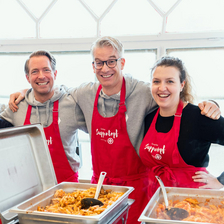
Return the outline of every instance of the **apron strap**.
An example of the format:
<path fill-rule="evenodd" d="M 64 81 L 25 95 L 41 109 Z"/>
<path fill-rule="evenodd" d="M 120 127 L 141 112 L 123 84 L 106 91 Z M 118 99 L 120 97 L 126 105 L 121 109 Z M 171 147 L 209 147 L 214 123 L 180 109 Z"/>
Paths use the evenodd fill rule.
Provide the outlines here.
<path fill-rule="evenodd" d="M 59 104 L 59 100 L 58 100 L 54 102 L 53 105 L 53 112 L 52 110 L 53 114 L 53 121 L 52 122 L 54 126 L 54 128 L 57 128 L 54 130 L 58 129 L 58 112 Z"/>
<path fill-rule="evenodd" d="M 100 92 L 102 88 L 102 85 L 100 84 L 97 90 L 95 99 L 94 103 L 94 107 L 96 107 L 97 109 L 98 100 Z"/>
<path fill-rule="evenodd" d="M 125 97 L 126 91 L 125 80 L 123 76 L 122 88 L 121 89 L 120 99 L 119 108 L 120 112 L 126 113 L 124 112 L 126 112 Z"/>
<path fill-rule="evenodd" d="M 28 105 L 28 107 L 25 120 L 24 124 L 30 124 L 30 119 L 32 107 L 31 105 Z"/>
<path fill-rule="evenodd" d="M 173 126 L 174 124 L 175 141 L 175 148 L 174 148 L 172 156 L 173 164 L 178 164 L 179 162 L 179 152 L 177 144 L 179 136 L 180 126 L 182 113 L 183 107 L 183 101 L 180 100 L 178 106 L 177 110 L 174 116 L 174 121 Z"/>
<path fill-rule="evenodd" d="M 126 115 L 124 115 L 127 110 L 126 108 L 125 101 L 125 97 L 126 91 L 125 80 L 123 76 L 122 88 L 121 89 L 120 96 L 120 100 L 118 112 L 118 121 L 119 129 L 125 128 L 127 127 L 122 127 L 122 124 L 124 124 L 122 121 L 123 118 L 124 120 L 125 116 Z M 126 125 L 126 122 L 125 123 Z"/>

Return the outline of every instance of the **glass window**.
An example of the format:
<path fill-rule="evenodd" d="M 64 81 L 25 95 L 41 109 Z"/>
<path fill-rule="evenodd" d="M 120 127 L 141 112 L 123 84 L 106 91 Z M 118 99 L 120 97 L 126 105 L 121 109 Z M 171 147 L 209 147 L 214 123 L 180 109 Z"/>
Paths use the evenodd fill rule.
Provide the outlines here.
<path fill-rule="evenodd" d="M 94 82 L 95 80 L 95 74 L 93 73 L 92 62 L 92 57 L 89 52 L 52 52 L 55 57 L 57 61 L 57 71 L 58 71 L 57 75 L 56 84 L 63 84 L 69 87 L 76 87 L 85 82 Z"/>
<path fill-rule="evenodd" d="M 114 36 L 119 35 L 135 35 L 152 34 L 159 33 L 162 28 L 162 18 L 157 12 L 147 1 L 143 0 L 133 1 L 125 0 L 121 0 L 116 2 L 116 3 L 113 7 L 101 22 L 101 34 L 102 36 L 106 35 L 110 35 Z"/>
<path fill-rule="evenodd" d="M 0 95 L 0 113 L 4 108 L 5 110 L 5 106 L 8 105 L 9 97 L 1 97 Z"/>
<path fill-rule="evenodd" d="M 167 32 L 194 32 L 209 31 L 209 32 L 217 30 L 224 30 L 224 15 L 223 11 L 224 5 L 224 0 L 214 0 L 210 1 L 206 0 L 182 0 L 180 3 L 168 17 L 167 24 Z"/>
<path fill-rule="evenodd" d="M 86 2 L 87 4 L 93 11 L 98 17 L 100 17 L 113 1 L 114 0 L 93 0 L 95 1 L 91 0 L 85 0 L 85 4 Z"/>
<path fill-rule="evenodd" d="M 0 3 L 0 27 L 1 29 L 0 34 L 0 38 L 11 39 L 15 39 L 22 38 L 20 39 L 34 37 L 36 36 L 35 22 L 28 15 L 22 7 L 16 2 L 12 0 L 1 0 Z"/>
<path fill-rule="evenodd" d="M 150 70 L 156 59 L 156 51 L 154 50 L 128 50 L 130 51 L 125 51 L 124 57 L 126 60 L 125 62 L 124 73 L 128 73 L 130 74 L 137 79 L 140 80 L 147 82 L 149 82 L 150 76 Z"/>
<path fill-rule="evenodd" d="M 79 1 L 67 0 L 58 0 L 46 16 L 42 21 L 40 25 L 40 34 L 41 38 L 61 38 L 84 37 L 96 36 L 97 27 L 96 23 L 90 14 L 83 6 Z"/>
<path fill-rule="evenodd" d="M 223 98 L 224 96 L 223 86 L 224 80 L 224 71 L 222 66 L 223 62 L 224 54 L 224 48 L 216 48 L 218 49 L 212 48 L 214 49 L 191 49 L 173 50 L 169 50 L 168 53 L 173 56 L 179 57 L 184 62 L 189 74 L 192 78 L 193 87 L 196 95 L 198 99 L 210 99 Z"/>
<path fill-rule="evenodd" d="M 8 54 L 2 54 L 1 52 L 0 57 L 0 72 L 2 79 L 0 82 L 0 95 L 5 97 L 10 95 L 12 93 L 21 89 L 27 88 L 31 88 L 25 76 L 24 67 L 25 62 L 29 54 L 14 54 L 16 53 Z"/>
<path fill-rule="evenodd" d="M 22 1 L 27 7 L 35 16 L 37 18 L 39 18 L 47 8 L 50 4 L 53 1 L 51 0 L 31 0 L 33 1 L 27 0 L 22 0 Z"/>
<path fill-rule="evenodd" d="M 152 0 L 157 6 L 158 7 L 164 12 L 166 12 L 171 9 L 171 7 L 178 1 L 176 0 Z"/>
<path fill-rule="evenodd" d="M 71 0 L 59 0 L 55 1 L 49 0 L 32 0 L 20 0 L 16 1 L 12 0 L 0 0 L 0 28 L 1 26 L 0 38 L 39 38 L 39 30 L 41 38 L 72 38 L 95 37 L 98 35 L 110 35 L 112 36 L 161 34 L 166 24 L 166 32 L 173 32 L 178 33 L 224 31 L 224 13 L 222 12 L 224 7 L 224 0 L 218 0 L 149 0 L 151 1 L 143 0 L 136 1 L 122 0 L 117 1 L 109 0 L 81 0 L 77 1 Z M 28 13 L 19 3 L 23 4 L 29 12 L 37 18 L 40 18 L 51 3 L 52 5 L 43 17 L 40 23 L 34 21 Z M 162 23 L 166 15 L 162 17 L 158 11 L 166 13 L 174 6 L 174 8 L 168 16 L 166 23 Z M 99 23 L 96 21 L 105 11 L 113 3 L 114 3 Z M 93 11 L 93 15 L 83 6 L 86 5 Z"/>

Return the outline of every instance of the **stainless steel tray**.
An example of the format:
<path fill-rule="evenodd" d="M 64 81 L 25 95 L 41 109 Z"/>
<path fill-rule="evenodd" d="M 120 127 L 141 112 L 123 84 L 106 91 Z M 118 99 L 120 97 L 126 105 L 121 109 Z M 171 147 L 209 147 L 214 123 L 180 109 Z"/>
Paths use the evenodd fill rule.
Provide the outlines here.
<path fill-rule="evenodd" d="M 220 190 L 202 189 L 185 188 L 165 187 L 168 196 L 168 200 L 182 200 L 188 197 L 191 197 L 196 199 L 200 202 L 205 202 L 206 199 L 211 199 L 210 203 L 217 205 L 222 203 L 219 203 L 224 200 L 224 191 Z M 197 224 L 200 222 L 192 222 L 173 220 L 156 219 L 156 211 L 157 205 L 163 202 L 164 201 L 162 193 L 161 188 L 159 187 L 145 208 L 140 217 L 139 220 L 140 221 L 147 224 L 147 223 L 154 224 L 161 224 L 170 223 L 174 224 L 178 223 L 185 224 Z"/>
<path fill-rule="evenodd" d="M 58 223 L 64 223 L 68 224 L 72 223 L 81 224 L 104 224 L 108 222 L 111 218 L 123 208 L 127 205 L 128 198 L 129 194 L 135 189 L 132 187 L 127 187 L 107 185 L 103 185 L 104 190 L 110 189 L 117 192 L 124 192 L 124 195 L 123 195 L 107 209 L 99 215 L 93 216 L 70 215 L 64 214 L 52 213 L 40 212 L 36 211 L 38 206 L 42 206 L 44 207 L 49 204 L 56 190 L 62 189 L 66 192 L 71 192 L 75 190 L 85 190 L 91 187 L 96 187 L 96 184 L 74 183 L 67 182 L 63 182 L 59 184 L 36 196 L 16 206 L 10 210 L 10 212 L 17 213 L 19 218 L 19 222 L 23 224 L 30 224 L 43 223 L 47 224 Z"/>
<path fill-rule="evenodd" d="M 17 214 L 9 213 L 9 209 L 14 206 L 56 185 L 56 179 L 53 166 L 51 159 L 44 132 L 42 126 L 38 123 L 33 125 L 28 125 L 19 127 L 7 128 L 0 130 L 0 181 L 0 220 L 3 224 L 11 222 L 14 220 L 18 219 Z"/>

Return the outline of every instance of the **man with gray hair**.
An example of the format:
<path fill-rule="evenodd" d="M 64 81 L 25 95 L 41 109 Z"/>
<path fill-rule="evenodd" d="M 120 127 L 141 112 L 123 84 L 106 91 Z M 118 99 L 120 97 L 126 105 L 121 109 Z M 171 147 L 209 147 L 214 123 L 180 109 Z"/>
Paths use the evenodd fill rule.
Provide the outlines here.
<path fill-rule="evenodd" d="M 125 60 L 123 56 L 123 44 L 118 40 L 111 37 L 104 37 L 97 40 L 92 46 L 91 51 L 93 58 L 92 66 L 99 83 L 94 83 L 84 84 L 77 89 L 77 93 L 74 96 L 84 114 L 89 134 L 91 134 L 91 145 L 93 172 L 92 183 L 97 183 L 101 171 L 106 171 L 107 175 L 105 179 L 104 184 L 128 186 L 134 187 L 134 191 L 130 194 L 130 198 L 135 200 L 129 211 L 128 220 L 127 224 L 135 224 L 148 201 L 148 170 L 141 161 L 138 155 L 139 146 L 143 138 L 144 122 L 144 116 L 155 109 L 156 105 L 150 93 L 149 85 L 130 76 L 123 75 L 122 71 L 125 64 Z"/>
<path fill-rule="evenodd" d="M 56 61 L 53 55 L 49 51 L 41 50 L 32 53 L 27 60 L 25 64 L 25 72 L 27 81 L 31 84 L 32 88 L 26 92 L 25 99 L 20 102 L 19 107 L 20 108 L 17 113 L 13 113 L 9 108 L 5 109 L 0 115 L 0 127 L 5 127 L 6 122 L 10 123 L 15 126 L 19 126 L 36 123 L 41 123 L 43 126 L 46 138 L 51 156 L 58 184 L 63 181 L 78 182 L 78 169 L 80 165 L 80 158 L 76 151 L 78 146 L 78 141 L 77 128 L 86 131 L 85 121 L 82 112 L 71 95 L 67 93 L 63 87 L 54 85 L 57 74 L 56 65 Z"/>

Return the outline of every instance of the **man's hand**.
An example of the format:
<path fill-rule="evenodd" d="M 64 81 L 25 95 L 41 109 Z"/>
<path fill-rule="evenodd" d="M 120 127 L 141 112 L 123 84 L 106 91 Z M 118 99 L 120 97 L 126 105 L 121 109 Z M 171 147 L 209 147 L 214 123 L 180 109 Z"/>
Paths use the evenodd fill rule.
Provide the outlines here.
<path fill-rule="evenodd" d="M 204 189 L 208 188 L 215 189 L 220 189 L 224 187 L 218 180 L 217 178 L 209 173 L 203 172 L 204 171 L 199 171 L 195 173 L 196 175 L 192 177 L 194 181 L 194 182 L 198 182 L 205 183 L 205 185 L 198 187 Z"/>
<path fill-rule="evenodd" d="M 215 103 L 211 101 L 204 101 L 198 104 L 198 105 L 201 110 L 201 114 L 206 116 L 215 120 L 220 118 L 221 113 L 220 108 Z"/>
<path fill-rule="evenodd" d="M 13 111 L 11 112 L 16 112 L 18 110 L 18 106 L 17 106 L 19 102 L 25 98 L 25 93 L 26 93 L 28 89 L 23 89 L 25 90 L 22 90 L 18 92 L 14 93 L 10 95 L 10 99 L 8 105 L 9 103 L 9 108 Z"/>

